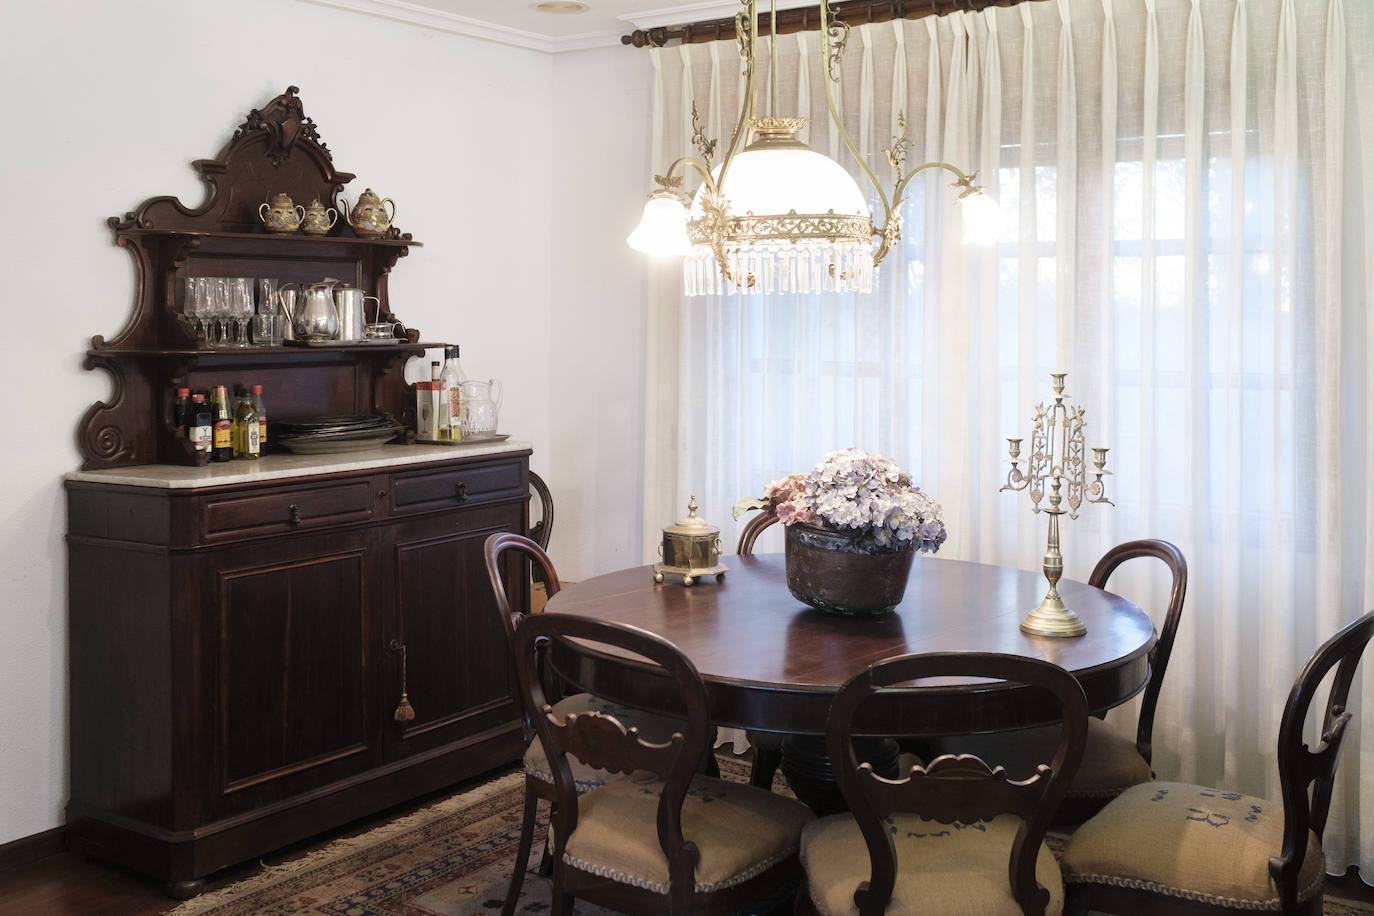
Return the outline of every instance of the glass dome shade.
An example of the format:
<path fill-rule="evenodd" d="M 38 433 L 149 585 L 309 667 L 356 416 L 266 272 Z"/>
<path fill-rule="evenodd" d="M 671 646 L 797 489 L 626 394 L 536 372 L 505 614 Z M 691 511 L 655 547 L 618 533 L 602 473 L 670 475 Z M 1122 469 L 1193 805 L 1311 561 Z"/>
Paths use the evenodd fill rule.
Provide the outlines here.
<path fill-rule="evenodd" d="M 983 246 L 997 244 L 1005 222 L 1005 215 L 1000 205 L 980 188 L 972 188 L 962 194 L 956 201 L 962 214 L 964 226 L 963 243 Z"/>
<path fill-rule="evenodd" d="M 766 292 L 871 291 L 873 279 L 873 227 L 868 204 L 856 181 L 835 162 L 787 136 L 758 142 L 732 159 L 720 196 L 725 203 L 727 220 L 719 246 L 729 274 L 722 275 L 705 210 L 706 188 L 698 189 L 689 212 L 688 237 L 693 247 L 683 264 L 685 294 L 690 295 Z M 712 177 L 719 182 L 721 166 L 715 167 Z"/>
<path fill-rule="evenodd" d="M 757 216 L 780 215 L 794 211 L 799 214 L 825 214 L 833 210 L 837 214 L 872 218 L 867 202 L 854 179 L 832 159 L 806 148 L 764 148 L 745 150 L 734 158 L 721 193 L 728 204 L 731 217 L 752 213 Z M 694 196 L 689 219 L 694 221 L 703 219 L 703 187 Z M 721 169 L 720 164 L 712 170 L 713 179 L 719 180 Z"/>
<path fill-rule="evenodd" d="M 667 257 L 687 254 L 691 246 L 686 233 L 687 210 L 682 202 L 672 196 L 653 196 L 645 203 L 640 223 L 627 238 L 627 243 L 636 250 L 657 257 Z"/>

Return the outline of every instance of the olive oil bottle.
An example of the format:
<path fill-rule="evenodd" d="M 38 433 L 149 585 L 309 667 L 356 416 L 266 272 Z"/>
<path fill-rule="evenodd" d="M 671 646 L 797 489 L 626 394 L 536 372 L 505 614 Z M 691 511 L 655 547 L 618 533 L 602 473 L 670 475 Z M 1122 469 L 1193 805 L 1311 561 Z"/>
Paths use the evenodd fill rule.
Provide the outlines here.
<path fill-rule="evenodd" d="M 235 386 L 235 406 L 232 430 L 232 444 L 233 458 L 241 460 L 255 460 L 259 458 L 260 450 L 260 431 L 257 412 L 254 407 L 249 390 L 243 386 Z"/>

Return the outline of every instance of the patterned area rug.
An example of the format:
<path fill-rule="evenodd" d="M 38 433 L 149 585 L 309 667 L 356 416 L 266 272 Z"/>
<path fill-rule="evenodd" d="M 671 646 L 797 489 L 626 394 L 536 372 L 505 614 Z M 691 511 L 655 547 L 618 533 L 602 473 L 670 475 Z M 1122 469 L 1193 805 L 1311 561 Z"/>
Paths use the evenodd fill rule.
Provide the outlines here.
<path fill-rule="evenodd" d="M 329 842 L 316 849 L 274 865 L 264 864 L 261 871 L 180 905 L 167 916 L 277 916 L 313 914 L 328 916 L 462 916 L 499 913 L 509 882 L 518 839 L 524 776 L 514 771 L 362 833 Z M 546 914 L 550 908 L 550 881 L 532 872 L 524 880 L 519 914 Z M 1324 916 L 1374 916 L 1374 906 L 1327 897 Z M 742 782 L 748 780 L 748 762 L 723 753 L 718 755 L 723 777 Z M 578 916 L 600 916 L 608 911 L 578 901 L 575 911 Z M 1051 846 L 1062 847 L 1063 838 L 1051 836 Z M 536 852 L 543 838 L 542 826 L 536 837 Z M 786 792 L 780 777 L 775 787 Z"/>

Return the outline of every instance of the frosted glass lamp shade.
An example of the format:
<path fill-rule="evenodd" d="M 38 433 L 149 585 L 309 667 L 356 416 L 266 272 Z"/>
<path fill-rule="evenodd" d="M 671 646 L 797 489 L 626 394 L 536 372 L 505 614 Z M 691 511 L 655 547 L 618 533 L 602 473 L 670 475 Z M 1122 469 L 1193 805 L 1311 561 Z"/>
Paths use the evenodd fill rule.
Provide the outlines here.
<path fill-rule="evenodd" d="M 981 188 L 971 188 L 957 199 L 962 214 L 964 226 L 963 242 L 967 244 L 990 245 L 998 242 L 1005 220 L 1005 216 L 999 204 L 985 193 Z"/>
<path fill-rule="evenodd" d="M 667 257 L 687 254 L 690 246 L 686 233 L 687 210 L 679 200 L 670 196 L 653 196 L 645 203 L 640 223 L 627 238 L 627 243 L 637 251 L 657 257 Z"/>
<path fill-rule="evenodd" d="M 825 214 L 831 211 L 837 214 L 871 217 L 867 202 L 856 181 L 835 161 L 812 150 L 804 148 L 764 148 L 747 150 L 734 157 L 721 195 L 729 202 L 729 216 L 740 216 L 749 213 L 759 216 L 788 214 L 791 210 L 801 214 Z M 704 217 L 702 206 L 703 189 L 699 189 L 693 201 L 689 219 L 698 220 Z M 713 178 L 719 179 L 721 167 L 713 169 Z"/>
<path fill-rule="evenodd" d="M 705 210 L 706 186 L 698 190 L 690 210 L 688 236 L 695 246 L 684 262 L 684 292 L 690 296 L 707 294 L 840 291 L 871 291 L 873 279 L 873 228 L 868 204 L 856 181 L 840 165 L 787 136 L 771 145 L 768 140 L 746 149 L 732 160 L 719 193 L 726 206 L 728 225 L 722 240 L 723 255 L 729 270 L 729 278 L 722 277 L 715 252 L 708 245 L 710 227 Z M 712 176 L 719 183 L 721 169 L 718 165 Z"/>

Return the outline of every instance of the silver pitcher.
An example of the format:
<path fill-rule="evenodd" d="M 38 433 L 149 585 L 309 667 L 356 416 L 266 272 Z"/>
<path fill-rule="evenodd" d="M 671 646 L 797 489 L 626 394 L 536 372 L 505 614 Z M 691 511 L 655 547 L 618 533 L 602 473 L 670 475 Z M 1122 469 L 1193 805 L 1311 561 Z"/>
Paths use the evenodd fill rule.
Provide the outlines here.
<path fill-rule="evenodd" d="M 339 281 L 333 278 L 326 278 L 319 282 L 302 287 L 302 297 L 290 317 L 297 340 L 318 341 L 333 340 L 338 336 L 339 324 L 332 289 Z"/>

